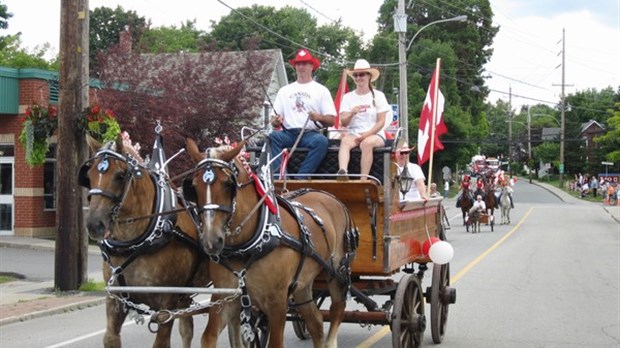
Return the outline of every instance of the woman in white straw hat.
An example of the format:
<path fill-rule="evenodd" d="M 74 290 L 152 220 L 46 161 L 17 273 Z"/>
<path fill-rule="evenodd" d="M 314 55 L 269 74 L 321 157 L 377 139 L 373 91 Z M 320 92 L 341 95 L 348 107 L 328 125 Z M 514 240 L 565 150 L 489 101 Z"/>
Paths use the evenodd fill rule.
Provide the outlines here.
<path fill-rule="evenodd" d="M 340 123 L 347 128 L 347 132 L 342 138 L 338 156 L 339 160 L 339 169 L 338 174 L 342 177 L 346 178 L 351 149 L 359 146 L 362 151 L 360 169 L 362 180 L 366 180 L 371 168 L 373 159 L 373 149 L 385 145 L 385 136 L 383 132 L 386 114 L 391 108 L 383 92 L 375 89 L 371 84 L 381 76 L 379 70 L 371 67 L 365 59 L 358 59 L 352 70 L 348 70 L 347 74 L 355 81 L 356 89 L 344 95 L 340 109 Z"/>

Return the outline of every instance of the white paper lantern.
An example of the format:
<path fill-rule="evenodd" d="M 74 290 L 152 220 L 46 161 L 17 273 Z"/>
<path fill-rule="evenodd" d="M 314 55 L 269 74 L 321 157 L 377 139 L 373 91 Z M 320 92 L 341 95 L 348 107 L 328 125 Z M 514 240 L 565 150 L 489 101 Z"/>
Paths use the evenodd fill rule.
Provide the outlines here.
<path fill-rule="evenodd" d="M 447 263 L 451 261 L 453 257 L 454 253 L 453 247 L 447 242 L 443 241 L 438 241 L 440 242 L 433 243 L 430 248 L 429 253 L 429 257 L 434 263 L 442 265 Z"/>

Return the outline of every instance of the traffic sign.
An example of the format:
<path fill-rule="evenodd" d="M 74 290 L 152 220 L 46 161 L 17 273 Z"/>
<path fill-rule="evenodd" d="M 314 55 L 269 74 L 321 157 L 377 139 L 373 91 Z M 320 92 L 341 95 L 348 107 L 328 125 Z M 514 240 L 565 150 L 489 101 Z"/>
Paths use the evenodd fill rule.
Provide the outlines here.
<path fill-rule="evenodd" d="M 602 165 L 612 166 L 615 164 L 612 162 L 608 162 L 602 161 L 604 162 L 601 162 Z"/>
<path fill-rule="evenodd" d="M 559 166 L 559 173 L 562 174 L 564 173 L 564 163 L 560 163 Z"/>

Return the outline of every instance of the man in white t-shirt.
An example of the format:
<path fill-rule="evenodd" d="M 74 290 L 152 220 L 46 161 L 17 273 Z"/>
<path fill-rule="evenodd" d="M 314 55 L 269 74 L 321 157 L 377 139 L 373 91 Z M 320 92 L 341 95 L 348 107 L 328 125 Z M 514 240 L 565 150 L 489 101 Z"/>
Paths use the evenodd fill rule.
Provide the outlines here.
<path fill-rule="evenodd" d="M 298 50 L 294 59 L 288 61 L 294 68 L 297 75 L 297 80 L 279 90 L 274 103 L 274 111 L 276 115 L 271 120 L 271 125 L 277 128 L 281 127 L 282 131 L 274 131 L 270 133 L 269 138 L 271 142 L 271 153 L 274 158 L 285 148 L 293 147 L 302 129 L 304 129 L 303 134 L 297 146 L 310 149 L 299 168 L 297 178 L 307 178 L 309 174 L 314 173 L 327 154 L 328 140 L 319 130 L 334 125 L 336 110 L 331 94 L 327 88 L 312 79 L 312 74 L 320 65 L 320 61 L 304 48 Z M 281 159 L 277 158 L 273 163 L 274 172 L 285 172 L 280 170 Z"/>
<path fill-rule="evenodd" d="M 469 215 L 473 214 L 475 211 L 479 211 L 481 213 L 485 213 L 486 211 L 486 205 L 484 201 L 483 202 L 482 197 L 481 195 L 477 195 L 476 200 L 473 204 L 469 211 Z"/>

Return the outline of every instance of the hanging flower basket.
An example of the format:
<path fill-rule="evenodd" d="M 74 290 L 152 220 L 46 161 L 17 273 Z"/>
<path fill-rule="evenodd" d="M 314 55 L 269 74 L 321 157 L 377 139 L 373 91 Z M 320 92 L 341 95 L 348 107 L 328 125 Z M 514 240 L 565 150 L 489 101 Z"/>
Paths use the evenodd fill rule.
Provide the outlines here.
<path fill-rule="evenodd" d="M 82 116 L 78 120 L 78 126 L 83 132 L 87 133 L 100 142 L 103 143 L 115 140 L 116 136 L 121 133 L 120 125 L 118 123 L 112 110 L 103 108 L 99 105 L 95 104 L 84 109 Z"/>
<path fill-rule="evenodd" d="M 23 124 L 22 130 L 19 137 L 20 141 L 25 148 L 25 159 L 27 164 L 32 167 L 38 165 L 42 165 L 45 161 L 46 155 L 49 150 L 49 139 L 57 129 L 58 125 L 58 111 L 56 107 L 51 105 L 44 106 L 34 103 L 27 108 L 26 113 L 27 117 Z"/>

